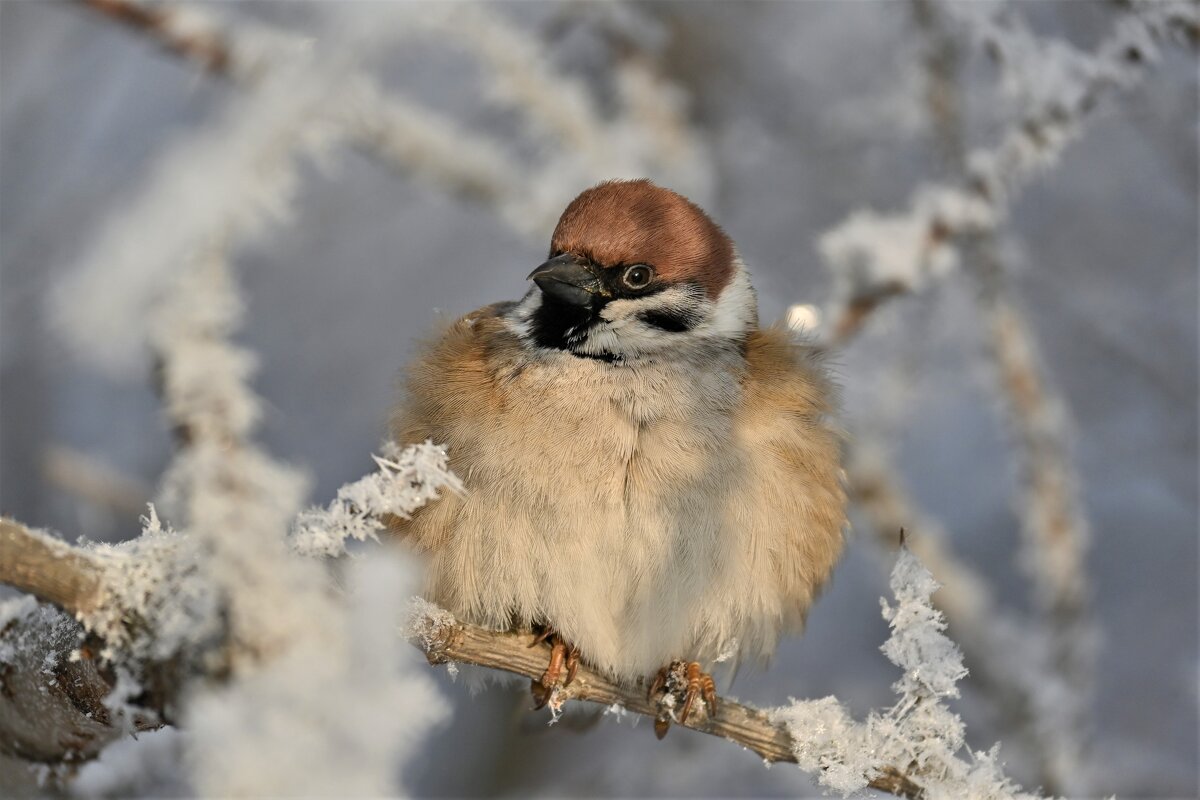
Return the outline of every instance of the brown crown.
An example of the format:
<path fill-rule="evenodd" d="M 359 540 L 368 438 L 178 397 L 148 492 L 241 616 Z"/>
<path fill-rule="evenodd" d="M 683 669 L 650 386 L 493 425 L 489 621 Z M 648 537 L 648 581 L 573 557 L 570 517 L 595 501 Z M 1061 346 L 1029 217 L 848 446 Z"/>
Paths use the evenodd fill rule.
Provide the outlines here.
<path fill-rule="evenodd" d="M 732 276 L 734 255 L 733 243 L 720 227 L 699 207 L 680 195 L 644 179 L 623 181 L 608 181 L 586 190 L 570 203 L 561 217 L 552 236 L 551 255 L 566 252 L 579 254 L 603 266 L 647 264 L 654 268 L 660 279 L 670 283 L 692 282 L 702 286 L 710 298 L 716 298 Z"/>

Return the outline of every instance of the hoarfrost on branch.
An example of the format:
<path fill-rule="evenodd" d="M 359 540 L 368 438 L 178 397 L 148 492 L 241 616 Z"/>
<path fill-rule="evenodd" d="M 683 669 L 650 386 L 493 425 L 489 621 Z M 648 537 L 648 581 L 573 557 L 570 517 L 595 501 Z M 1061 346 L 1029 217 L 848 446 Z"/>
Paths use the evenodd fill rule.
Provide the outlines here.
<path fill-rule="evenodd" d="M 846 797 L 867 787 L 882 765 L 907 765 L 907 775 L 921 786 L 926 800 L 947 800 L 964 797 L 994 799 L 1032 797 L 1019 791 L 1003 776 L 997 759 L 998 747 L 986 752 L 963 751 L 965 739 L 963 721 L 943 701 L 959 696 L 958 682 L 967 675 L 958 646 L 945 634 L 946 623 L 942 613 L 932 606 L 931 597 L 938 586 L 932 575 L 907 548 L 901 548 L 890 577 L 895 605 L 882 601 L 883 617 L 889 621 L 891 636 L 881 649 L 903 674 L 892 686 L 899 700 L 887 710 L 871 713 L 863 724 L 855 721 L 835 697 L 795 701 L 771 712 L 772 719 L 788 727 L 798 765 L 819 775 L 820 783 Z"/>

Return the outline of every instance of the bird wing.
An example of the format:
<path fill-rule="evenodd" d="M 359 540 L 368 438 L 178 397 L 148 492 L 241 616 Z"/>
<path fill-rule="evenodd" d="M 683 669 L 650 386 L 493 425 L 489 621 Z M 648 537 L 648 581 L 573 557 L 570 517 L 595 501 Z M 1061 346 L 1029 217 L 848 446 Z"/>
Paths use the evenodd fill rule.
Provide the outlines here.
<path fill-rule="evenodd" d="M 770 549 L 761 563 L 770 563 L 783 596 L 787 598 L 785 629 L 800 630 L 809 607 L 827 579 L 843 548 L 846 504 L 841 457 L 843 435 L 834 422 L 838 391 L 828 373 L 822 350 L 804 342 L 786 328 L 777 326 L 752 332 L 746 344 L 747 371 L 743 384 L 744 399 L 737 430 L 741 445 L 751 454 L 752 488 L 757 503 L 769 511 L 768 517 L 750 517 L 769 520 L 769 530 L 759 529 L 756 546 Z"/>
<path fill-rule="evenodd" d="M 495 380 L 494 356 L 506 349 L 514 352 L 519 344 L 501 317 L 513 303 L 496 303 L 466 314 L 425 339 L 402 380 L 403 393 L 391 416 L 390 433 L 394 441 L 402 445 L 429 440 L 447 447 L 451 466 L 464 480 L 470 477 L 462 471 L 472 463 L 471 451 L 481 439 L 480 426 L 496 416 L 487 411 L 501 401 Z M 389 519 L 389 530 L 403 535 L 411 520 Z"/>

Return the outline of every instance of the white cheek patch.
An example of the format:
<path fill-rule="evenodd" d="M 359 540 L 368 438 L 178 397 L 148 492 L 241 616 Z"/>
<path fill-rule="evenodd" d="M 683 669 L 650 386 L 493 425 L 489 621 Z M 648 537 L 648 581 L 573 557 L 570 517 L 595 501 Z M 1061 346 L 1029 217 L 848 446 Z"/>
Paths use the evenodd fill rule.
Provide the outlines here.
<path fill-rule="evenodd" d="M 652 295 L 634 299 L 621 299 L 610 301 L 600 313 L 600 317 L 614 326 L 620 326 L 638 322 L 641 315 L 656 312 L 678 315 L 690 315 L 702 320 L 706 308 L 713 305 L 705 298 L 702 290 L 689 286 L 674 286 Z"/>
<path fill-rule="evenodd" d="M 644 315 L 656 313 L 681 318 L 691 317 L 701 321 L 706 318 L 712 305 L 697 288 L 678 286 L 641 298 L 612 300 L 600 312 L 600 322 L 589 329 L 577 349 L 582 352 L 594 355 L 605 353 L 632 355 L 652 352 L 681 343 L 680 333 L 670 331 L 645 321 Z"/>
<path fill-rule="evenodd" d="M 757 326 L 758 321 L 756 292 L 751 284 L 748 272 L 740 258 L 735 256 L 733 274 L 712 308 L 712 312 L 698 328 L 695 332 L 712 337 L 740 337 L 749 330 Z"/>
<path fill-rule="evenodd" d="M 600 314 L 602 322 L 589 330 L 577 349 L 588 354 L 614 353 L 633 355 L 717 340 L 737 340 L 757 325 L 757 300 L 747 272 L 739 257 L 735 262 L 733 275 L 715 302 L 711 301 L 696 287 L 672 287 L 660 293 L 643 298 L 611 301 Z M 647 322 L 643 316 L 654 311 L 677 317 L 690 317 L 698 321 L 687 331 L 671 331 Z"/>

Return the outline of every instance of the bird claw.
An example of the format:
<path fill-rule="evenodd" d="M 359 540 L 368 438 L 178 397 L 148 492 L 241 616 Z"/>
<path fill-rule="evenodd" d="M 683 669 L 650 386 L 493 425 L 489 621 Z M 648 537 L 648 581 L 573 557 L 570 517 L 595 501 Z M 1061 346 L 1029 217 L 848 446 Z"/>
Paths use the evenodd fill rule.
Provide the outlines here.
<path fill-rule="evenodd" d="M 576 646 L 567 644 L 553 628 L 547 627 L 531 642 L 530 647 L 546 642 L 550 643 L 551 651 L 548 665 L 540 679 L 531 680 L 531 693 L 534 699 L 534 709 L 538 710 L 551 703 L 557 690 L 570 685 L 575 680 L 580 658 L 579 650 Z"/>
<path fill-rule="evenodd" d="M 659 670 L 650 686 L 647 697 L 652 700 L 656 694 L 662 693 L 659 703 L 659 711 L 654 724 L 656 736 L 661 740 L 668 731 L 673 718 L 681 724 L 686 724 L 698 697 L 702 701 L 710 718 L 719 713 L 715 684 L 710 674 L 704 672 L 698 662 L 675 661 Z M 682 702 L 678 717 L 674 717 L 671 708 Z"/>

